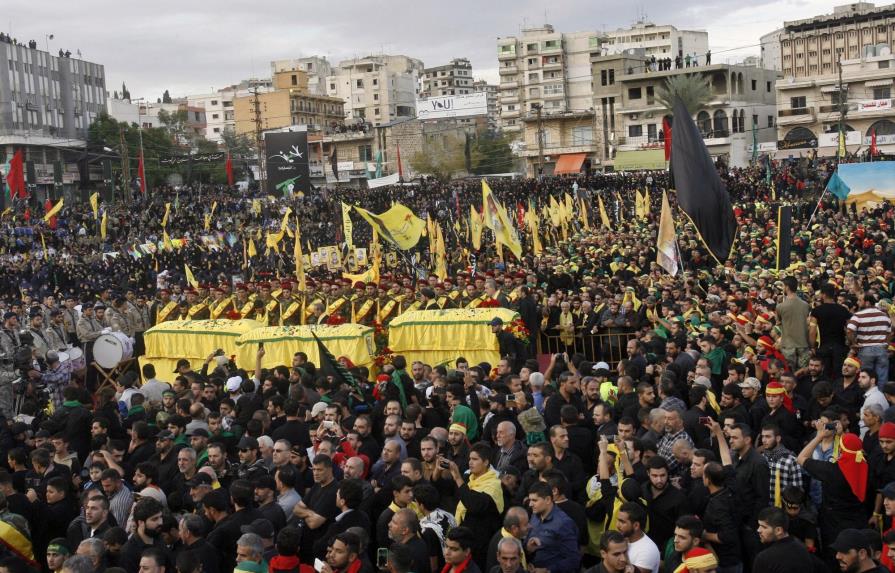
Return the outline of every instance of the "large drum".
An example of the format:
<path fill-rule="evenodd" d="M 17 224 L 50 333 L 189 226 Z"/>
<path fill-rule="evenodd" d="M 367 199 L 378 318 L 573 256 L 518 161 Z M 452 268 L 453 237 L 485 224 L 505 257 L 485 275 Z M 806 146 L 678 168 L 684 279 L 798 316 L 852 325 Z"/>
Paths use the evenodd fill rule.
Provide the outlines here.
<path fill-rule="evenodd" d="M 133 340 L 120 332 L 110 332 L 99 336 L 94 342 L 93 353 L 94 359 L 97 364 L 103 368 L 110 369 L 116 367 L 119 363 L 132 357 L 133 351 Z"/>
<path fill-rule="evenodd" d="M 66 354 L 67 352 L 70 362 L 71 372 L 78 372 L 84 370 L 86 367 L 86 356 L 80 348 L 74 347 L 67 349 Z"/>

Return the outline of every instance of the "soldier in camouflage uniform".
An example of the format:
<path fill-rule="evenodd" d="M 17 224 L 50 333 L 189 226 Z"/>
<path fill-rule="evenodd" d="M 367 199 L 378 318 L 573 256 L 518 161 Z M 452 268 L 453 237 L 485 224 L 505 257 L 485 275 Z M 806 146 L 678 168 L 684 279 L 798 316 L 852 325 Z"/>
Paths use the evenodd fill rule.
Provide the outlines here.
<path fill-rule="evenodd" d="M 15 350 L 20 347 L 21 343 L 18 332 L 19 328 L 17 315 L 12 312 L 6 312 L 3 316 L 3 327 L 0 333 L 0 411 L 7 419 L 11 419 L 15 414 L 14 407 L 15 401 L 12 383 L 18 377 L 14 365 Z"/>

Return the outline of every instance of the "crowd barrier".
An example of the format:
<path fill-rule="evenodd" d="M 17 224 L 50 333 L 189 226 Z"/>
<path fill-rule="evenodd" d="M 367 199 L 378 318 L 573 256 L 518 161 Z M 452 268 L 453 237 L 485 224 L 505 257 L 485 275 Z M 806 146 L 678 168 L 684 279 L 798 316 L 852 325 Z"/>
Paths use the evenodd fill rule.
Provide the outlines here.
<path fill-rule="evenodd" d="M 572 344 L 566 345 L 559 336 L 547 335 L 542 334 L 539 338 L 537 350 L 539 355 L 543 354 L 550 355 L 565 352 L 580 352 L 591 362 L 606 361 L 612 370 L 620 361 L 627 358 L 627 342 L 637 337 L 636 332 L 620 332 L 618 333 L 605 333 L 582 336 L 577 336 Z"/>

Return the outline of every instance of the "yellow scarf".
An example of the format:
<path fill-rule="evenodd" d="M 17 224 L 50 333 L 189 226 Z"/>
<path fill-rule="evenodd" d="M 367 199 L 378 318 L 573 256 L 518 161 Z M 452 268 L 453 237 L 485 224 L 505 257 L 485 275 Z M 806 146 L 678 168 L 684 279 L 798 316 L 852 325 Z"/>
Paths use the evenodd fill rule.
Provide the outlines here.
<path fill-rule="evenodd" d="M 495 470 L 489 468 L 484 474 L 478 477 L 471 474 L 468 483 L 468 487 L 473 491 L 488 494 L 495 502 L 498 512 L 502 515 L 504 508 L 504 503 L 503 492 L 498 474 Z M 460 525 L 465 517 L 466 513 L 466 509 L 461 501 L 457 506 L 455 516 L 457 524 Z"/>
<path fill-rule="evenodd" d="M 520 556 L 521 560 L 522 569 L 527 571 L 528 570 L 527 566 L 527 562 L 525 556 L 525 552 L 523 551 Z M 501 534 L 502 538 L 515 538 L 512 534 L 504 528 L 501 528 Z"/>

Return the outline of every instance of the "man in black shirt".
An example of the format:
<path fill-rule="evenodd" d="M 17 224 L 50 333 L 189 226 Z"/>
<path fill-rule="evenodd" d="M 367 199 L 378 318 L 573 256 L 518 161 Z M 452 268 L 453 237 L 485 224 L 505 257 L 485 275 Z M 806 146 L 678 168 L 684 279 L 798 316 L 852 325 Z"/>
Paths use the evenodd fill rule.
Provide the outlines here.
<path fill-rule="evenodd" d="M 336 497 L 338 485 L 334 477 L 332 460 L 329 456 L 321 454 L 313 458 L 312 471 L 315 484 L 304 499 L 296 504 L 293 511 L 294 519 L 303 521 L 303 533 L 301 543 L 300 558 L 302 563 L 310 563 L 314 561 L 313 549 L 315 541 L 328 530 L 328 524 L 340 513 L 336 504 Z"/>
<path fill-rule="evenodd" d="M 782 509 L 774 507 L 766 507 L 758 513 L 758 533 L 764 548 L 756 557 L 752 567 L 753 571 L 765 573 L 811 573 L 814 569 L 811 557 L 806 547 L 798 540 L 788 535 L 788 517 Z"/>
<path fill-rule="evenodd" d="M 271 439 L 275 442 L 281 439 L 287 440 L 293 445 L 299 445 L 305 448 L 311 447 L 311 442 L 307 425 L 299 417 L 299 411 L 300 407 L 298 401 L 291 399 L 287 399 L 283 405 L 283 410 L 285 414 L 285 421 L 270 433 Z"/>
<path fill-rule="evenodd" d="M 813 309 L 810 314 L 811 318 L 809 324 L 809 342 L 812 347 L 817 346 L 816 355 L 823 360 L 824 370 L 828 378 L 833 379 L 838 376 L 843 362 L 847 354 L 848 348 L 846 344 L 846 325 L 852 314 L 843 306 L 835 302 L 837 288 L 828 283 L 821 286 L 822 303 Z M 820 344 L 817 345 L 819 335 Z"/>
<path fill-rule="evenodd" d="M 411 571 L 418 573 L 431 573 L 431 562 L 427 544 L 419 535 L 420 529 L 418 518 L 412 509 L 404 508 L 395 512 L 388 524 L 388 536 L 392 543 L 390 547 L 401 546 L 407 547 L 412 558 L 412 566 Z"/>
<path fill-rule="evenodd" d="M 135 532 L 121 549 L 121 555 L 119 565 L 128 573 L 137 573 L 140 569 L 140 559 L 144 550 L 151 547 L 162 548 L 161 531 L 163 507 L 159 502 L 151 498 L 143 498 L 134 506 L 133 513 Z"/>

